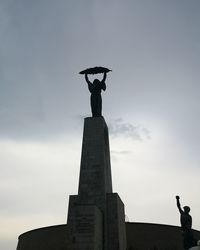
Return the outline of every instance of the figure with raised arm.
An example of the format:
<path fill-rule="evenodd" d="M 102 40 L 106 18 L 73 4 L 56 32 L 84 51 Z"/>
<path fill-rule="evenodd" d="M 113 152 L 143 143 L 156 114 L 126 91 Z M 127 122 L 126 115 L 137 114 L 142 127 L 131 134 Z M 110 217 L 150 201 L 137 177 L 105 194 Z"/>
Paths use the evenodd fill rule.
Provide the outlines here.
<path fill-rule="evenodd" d="M 97 79 L 94 80 L 92 84 L 89 80 L 88 75 L 89 74 L 85 74 L 85 79 L 88 84 L 88 88 L 91 94 L 90 102 L 91 104 L 92 116 L 94 117 L 98 117 L 102 116 L 102 103 L 101 90 L 106 90 L 106 86 L 105 82 L 106 78 L 106 72 L 104 72 L 104 75 L 102 80 L 101 81 Z"/>
<path fill-rule="evenodd" d="M 189 215 L 190 209 L 190 207 L 188 206 L 184 206 L 183 209 L 181 208 L 180 201 L 180 197 L 178 196 L 176 196 L 177 206 L 180 213 L 180 221 L 182 229 L 183 237 L 184 250 L 187 250 L 192 247 L 196 245 L 195 239 L 193 238 L 192 229 L 192 218 L 190 214 Z"/>

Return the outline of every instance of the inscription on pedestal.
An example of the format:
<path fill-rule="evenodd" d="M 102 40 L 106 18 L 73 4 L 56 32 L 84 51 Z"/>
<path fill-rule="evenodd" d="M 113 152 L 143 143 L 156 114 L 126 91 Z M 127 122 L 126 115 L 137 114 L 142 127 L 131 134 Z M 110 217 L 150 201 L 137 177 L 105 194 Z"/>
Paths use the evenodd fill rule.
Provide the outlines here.
<path fill-rule="evenodd" d="M 95 206 L 89 205 L 77 205 L 77 203 L 72 204 L 72 198 L 71 203 L 70 214 L 68 215 L 69 221 L 68 219 L 68 224 L 71 226 L 73 238 L 73 250 L 102 250 L 103 239 L 102 235 L 103 233 L 103 229 L 102 225 L 103 223 L 103 219 L 101 211 Z"/>

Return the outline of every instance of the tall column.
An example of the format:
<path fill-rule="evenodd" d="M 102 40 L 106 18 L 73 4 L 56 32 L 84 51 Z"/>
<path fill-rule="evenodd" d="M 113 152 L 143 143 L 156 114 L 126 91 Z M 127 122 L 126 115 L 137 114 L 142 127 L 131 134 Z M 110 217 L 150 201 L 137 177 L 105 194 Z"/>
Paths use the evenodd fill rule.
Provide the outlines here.
<path fill-rule="evenodd" d="M 100 200 L 106 200 L 106 193 L 112 193 L 112 184 L 111 173 L 110 156 L 109 143 L 108 130 L 107 126 L 103 117 L 96 117 L 92 118 L 85 118 L 83 137 L 82 148 L 81 162 L 79 184 L 79 189 L 78 193 L 82 199 L 96 204 L 101 208 L 103 204 L 100 204 Z"/>
<path fill-rule="evenodd" d="M 106 123 L 103 117 L 93 117 L 91 118 L 85 118 L 83 137 L 81 161 L 79 182 L 78 195 L 70 196 L 68 216 L 68 223 L 71 227 L 74 240 L 74 249 L 77 250 L 125 250 L 126 244 L 124 205 L 117 194 L 112 193 L 112 184 L 110 158 L 108 130 Z"/>

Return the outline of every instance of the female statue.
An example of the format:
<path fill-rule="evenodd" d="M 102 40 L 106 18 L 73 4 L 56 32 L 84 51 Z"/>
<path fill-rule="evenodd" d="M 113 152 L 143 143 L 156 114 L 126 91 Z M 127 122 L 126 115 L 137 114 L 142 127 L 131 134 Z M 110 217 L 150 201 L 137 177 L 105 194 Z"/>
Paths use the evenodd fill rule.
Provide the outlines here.
<path fill-rule="evenodd" d="M 104 75 L 102 81 L 101 81 L 97 79 L 94 80 L 93 83 L 90 82 L 88 78 L 88 74 L 85 74 L 85 79 L 88 84 L 88 88 L 91 94 L 90 102 L 91 104 L 92 115 L 93 117 L 97 117 L 102 116 L 102 103 L 101 90 L 106 90 L 106 86 L 105 82 L 106 78 L 106 72 L 104 72 Z"/>

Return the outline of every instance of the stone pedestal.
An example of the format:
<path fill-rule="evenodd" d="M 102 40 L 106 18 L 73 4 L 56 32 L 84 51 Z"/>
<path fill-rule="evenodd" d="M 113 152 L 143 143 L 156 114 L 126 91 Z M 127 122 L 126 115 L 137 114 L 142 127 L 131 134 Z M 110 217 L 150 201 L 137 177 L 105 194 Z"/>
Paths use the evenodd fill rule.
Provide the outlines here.
<path fill-rule="evenodd" d="M 69 212 L 70 214 L 68 222 L 71 227 L 73 237 L 72 242 L 73 249 L 79 250 L 79 249 L 83 250 L 87 250 L 91 249 L 96 250 L 101 250 L 104 248 L 102 247 L 103 241 L 103 237 L 102 222 L 103 224 L 102 212 L 94 205 L 84 205 L 76 204 L 75 200 L 76 196 L 70 199 L 70 205 Z"/>
<path fill-rule="evenodd" d="M 119 250 L 126 249 L 126 235 L 125 220 L 124 205 L 119 196 L 117 193 L 109 193 L 111 194 L 107 194 L 107 212 L 106 216 L 107 216 L 106 220 L 107 226 L 108 244 L 107 249 L 112 250 Z"/>
<path fill-rule="evenodd" d="M 110 159 L 108 129 L 103 117 L 85 118 L 83 137 L 79 185 L 78 195 L 70 196 L 68 216 L 68 224 L 72 230 L 74 250 L 126 250 L 126 245 L 125 219 L 124 210 L 124 206 L 117 193 L 112 193 L 112 185 Z"/>

